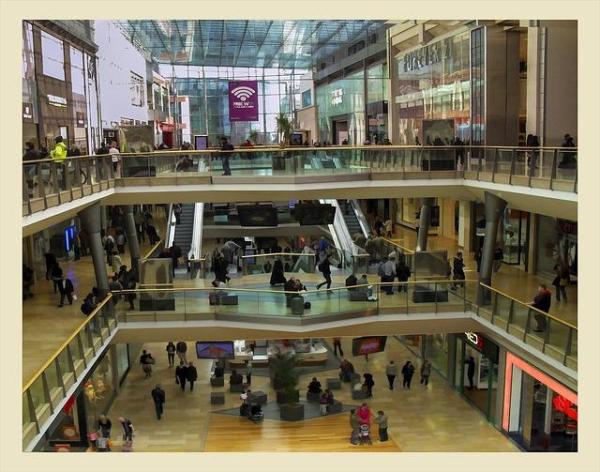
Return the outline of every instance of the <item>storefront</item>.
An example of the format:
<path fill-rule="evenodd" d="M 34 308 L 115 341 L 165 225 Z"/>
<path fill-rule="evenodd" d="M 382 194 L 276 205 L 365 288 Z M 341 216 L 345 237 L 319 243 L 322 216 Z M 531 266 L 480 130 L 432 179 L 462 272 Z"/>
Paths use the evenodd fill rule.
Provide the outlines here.
<path fill-rule="evenodd" d="M 88 376 L 67 402 L 49 429 L 44 443 L 40 444 L 39 450 L 47 452 L 64 451 L 83 451 L 88 447 L 88 434 L 95 431 L 100 415 L 107 413 L 130 366 L 129 348 L 127 344 L 112 345 L 96 364 Z M 113 418 L 113 429 L 115 422 Z"/>
<path fill-rule="evenodd" d="M 387 96 L 388 84 L 387 65 L 383 63 L 378 63 L 347 74 L 344 78 L 317 85 L 315 90 L 318 115 L 318 125 L 320 141 L 338 144 L 362 145 L 368 139 L 372 144 L 381 143 L 388 138 L 388 109 Z"/>
<path fill-rule="evenodd" d="M 465 144 L 470 138 L 470 31 L 463 31 L 451 37 L 441 39 L 426 46 L 399 51 L 395 55 L 393 66 L 395 70 L 395 79 L 392 85 L 393 106 L 396 119 L 395 128 L 396 144 L 452 144 L 458 136 Z"/>
<path fill-rule="evenodd" d="M 578 418 L 577 406 L 578 400 L 577 394 L 513 354 L 507 352 L 505 371 L 505 383 L 503 403 L 504 407 L 502 421 L 502 429 L 524 448 L 529 451 L 550 452 L 577 452 Z"/>
<path fill-rule="evenodd" d="M 449 345 L 450 338 L 447 333 L 437 334 L 424 336 L 424 346 L 423 357 L 431 362 L 432 365 L 440 375 L 446 379 L 448 378 Z"/>
<path fill-rule="evenodd" d="M 490 422 L 495 422 L 498 381 L 499 346 L 488 338 L 479 333 L 467 332 L 456 335 L 456 345 L 454 369 L 454 387 L 478 409 L 483 413 Z"/>
<path fill-rule="evenodd" d="M 540 216 L 539 221 L 537 253 L 537 272 L 542 275 L 546 275 L 550 277 L 554 277 L 554 268 L 556 264 L 560 263 L 569 269 L 572 281 L 576 281 L 577 273 L 577 222 Z"/>
<path fill-rule="evenodd" d="M 530 224 L 530 213 L 506 208 L 505 210 L 502 228 L 503 234 L 503 262 L 507 264 L 527 269 L 528 265 L 528 249 L 529 243 L 528 239 Z"/>

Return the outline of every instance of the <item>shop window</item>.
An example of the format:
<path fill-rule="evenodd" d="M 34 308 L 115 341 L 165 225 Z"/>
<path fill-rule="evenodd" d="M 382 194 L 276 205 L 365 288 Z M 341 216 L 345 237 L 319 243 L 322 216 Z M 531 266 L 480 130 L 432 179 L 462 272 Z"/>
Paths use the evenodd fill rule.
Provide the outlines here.
<path fill-rule="evenodd" d="M 72 87 L 72 91 L 74 94 L 85 95 L 84 78 L 83 53 L 80 51 L 70 46 L 71 77 Z"/>
<path fill-rule="evenodd" d="M 42 63 L 42 71 L 44 75 L 63 81 L 65 80 L 64 55 L 64 49 L 63 42 L 59 39 L 43 31 L 42 30 L 41 35 Z"/>

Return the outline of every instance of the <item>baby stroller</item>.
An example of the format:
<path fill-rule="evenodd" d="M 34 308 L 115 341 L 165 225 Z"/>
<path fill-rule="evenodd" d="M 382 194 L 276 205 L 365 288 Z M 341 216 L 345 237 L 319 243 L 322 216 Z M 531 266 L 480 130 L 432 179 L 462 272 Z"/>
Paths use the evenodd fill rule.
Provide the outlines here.
<path fill-rule="evenodd" d="M 370 426 L 367 424 L 362 424 L 359 429 L 359 445 L 367 444 L 372 445 L 372 441 L 370 435 Z"/>
<path fill-rule="evenodd" d="M 261 422 L 264 418 L 264 415 L 260 404 L 256 404 L 251 406 L 250 410 L 249 419 L 255 423 Z"/>

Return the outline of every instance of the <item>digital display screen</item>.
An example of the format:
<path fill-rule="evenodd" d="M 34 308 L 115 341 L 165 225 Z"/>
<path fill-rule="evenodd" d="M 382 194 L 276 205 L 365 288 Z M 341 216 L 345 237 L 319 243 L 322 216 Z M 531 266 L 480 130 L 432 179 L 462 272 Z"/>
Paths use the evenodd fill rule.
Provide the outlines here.
<path fill-rule="evenodd" d="M 268 205 L 240 205 L 237 207 L 240 224 L 242 226 L 265 227 L 271 227 L 278 226 L 278 217 L 276 208 Z"/>
<path fill-rule="evenodd" d="M 204 135 L 194 135 L 194 149 L 197 150 L 204 150 L 208 149 L 208 136 Z"/>
<path fill-rule="evenodd" d="M 294 218 L 302 225 L 316 225 L 333 224 L 335 216 L 336 208 L 329 204 L 297 203 L 294 208 Z"/>
<path fill-rule="evenodd" d="M 354 338 L 352 342 L 352 350 L 354 356 L 359 356 L 367 354 L 371 354 L 384 351 L 387 339 L 387 336 L 372 336 L 366 337 Z"/>
<path fill-rule="evenodd" d="M 208 342 L 196 342 L 196 352 L 199 359 L 234 359 L 234 343 L 231 341 L 210 341 Z"/>

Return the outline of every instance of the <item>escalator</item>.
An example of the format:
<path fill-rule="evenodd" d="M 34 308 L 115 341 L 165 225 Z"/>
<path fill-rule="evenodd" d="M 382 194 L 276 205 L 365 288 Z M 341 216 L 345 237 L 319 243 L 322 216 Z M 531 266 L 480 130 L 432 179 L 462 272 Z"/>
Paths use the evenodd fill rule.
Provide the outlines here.
<path fill-rule="evenodd" d="M 188 254 L 191 248 L 193 237 L 195 204 L 193 202 L 189 204 L 182 204 L 182 211 L 180 219 L 180 224 L 175 226 L 173 244 L 179 246 L 181 249 L 182 254 Z"/>
<path fill-rule="evenodd" d="M 182 204 L 182 211 L 180 217 L 180 224 L 176 225 L 176 218 L 174 212 L 174 205 L 171 205 L 169 216 L 169 225 L 167 231 L 166 248 L 176 245 L 181 249 L 181 253 L 190 262 L 189 266 L 191 270 L 194 268 L 201 257 L 202 236 L 204 204 L 200 202 L 192 203 Z M 188 267 L 180 264 L 175 271 L 175 275 L 181 275 L 186 276 L 188 271 Z M 196 270 L 192 270 L 192 274 L 195 274 Z"/>

